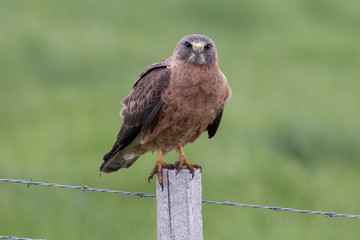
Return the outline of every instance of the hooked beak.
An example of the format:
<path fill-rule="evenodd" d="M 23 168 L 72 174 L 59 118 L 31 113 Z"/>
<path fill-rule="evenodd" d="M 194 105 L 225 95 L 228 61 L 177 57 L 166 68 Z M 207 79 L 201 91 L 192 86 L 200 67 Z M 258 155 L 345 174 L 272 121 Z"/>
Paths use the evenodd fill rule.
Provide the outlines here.
<path fill-rule="evenodd" d="M 196 43 L 193 47 L 193 51 L 194 51 L 196 55 L 200 55 L 201 52 L 202 54 L 204 47 L 203 48 L 203 44 L 199 43 Z"/>

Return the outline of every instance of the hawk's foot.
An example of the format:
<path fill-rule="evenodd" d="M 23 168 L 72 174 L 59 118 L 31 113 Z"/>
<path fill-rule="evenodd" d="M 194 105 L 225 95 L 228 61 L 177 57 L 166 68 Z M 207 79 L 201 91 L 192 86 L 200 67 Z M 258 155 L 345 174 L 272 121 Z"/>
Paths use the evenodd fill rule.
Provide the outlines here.
<path fill-rule="evenodd" d="M 191 175 L 192 173 L 192 178 L 194 177 L 195 171 L 196 168 L 200 169 L 200 173 L 202 171 L 202 167 L 198 164 L 192 164 L 188 162 L 184 155 L 180 155 L 179 159 L 176 163 L 175 161 L 175 166 L 177 170 L 177 175 L 180 172 L 184 165 L 188 170 L 189 168 Z"/>
<path fill-rule="evenodd" d="M 156 173 L 158 174 L 159 185 L 160 184 L 161 186 L 163 190 L 163 184 L 162 169 L 165 168 L 169 169 L 173 169 L 176 167 L 172 164 L 165 163 L 163 159 L 161 157 L 156 163 L 153 169 L 149 175 L 148 180 L 149 184 L 150 182 L 150 178 L 151 180 Z"/>

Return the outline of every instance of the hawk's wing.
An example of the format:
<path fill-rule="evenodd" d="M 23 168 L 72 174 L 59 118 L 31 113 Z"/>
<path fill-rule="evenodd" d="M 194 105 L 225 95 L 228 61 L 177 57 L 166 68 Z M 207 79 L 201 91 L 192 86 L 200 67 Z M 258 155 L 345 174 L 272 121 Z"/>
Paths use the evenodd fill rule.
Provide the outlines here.
<path fill-rule="evenodd" d="M 220 124 L 223 112 L 223 108 L 221 111 L 214 120 L 211 124 L 209 124 L 206 130 L 208 131 L 208 135 L 209 139 L 213 137 L 215 135 Z"/>
<path fill-rule="evenodd" d="M 169 85 L 171 72 L 168 67 L 170 64 L 170 59 L 167 59 L 153 64 L 147 68 L 145 70 L 139 77 L 134 85 L 131 93 L 127 97 L 122 100 L 123 107 L 120 113 L 124 118 L 123 124 L 120 130 L 113 148 L 103 158 L 104 162 L 99 170 L 107 173 L 106 169 L 110 165 L 105 163 L 114 157 L 117 153 L 125 148 L 130 144 L 131 144 L 141 131 L 146 132 L 147 128 L 152 122 L 157 114 L 162 104 L 161 96 L 164 91 Z M 117 160 L 121 162 L 121 159 Z M 116 171 L 117 169 L 111 170 Z"/>

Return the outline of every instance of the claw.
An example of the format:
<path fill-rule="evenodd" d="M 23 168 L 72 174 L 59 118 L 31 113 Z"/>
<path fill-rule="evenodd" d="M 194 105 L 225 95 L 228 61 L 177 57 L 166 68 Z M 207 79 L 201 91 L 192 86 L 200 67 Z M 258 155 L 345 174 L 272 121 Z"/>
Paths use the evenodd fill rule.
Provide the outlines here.
<path fill-rule="evenodd" d="M 176 177 L 181 170 L 182 170 L 182 166 L 176 167 L 177 171 L 176 172 Z"/>
<path fill-rule="evenodd" d="M 175 166 L 173 164 L 169 164 L 165 163 L 162 157 L 162 152 L 163 151 L 159 150 L 158 155 L 158 159 L 153 169 L 149 175 L 148 180 L 149 184 L 150 182 L 150 178 L 151 180 L 156 173 L 158 174 L 158 181 L 163 191 L 163 186 L 162 169 L 165 168 L 170 169 L 174 169 Z"/>
<path fill-rule="evenodd" d="M 200 165 L 198 164 L 190 164 L 187 160 L 183 154 L 182 148 L 179 149 L 180 155 L 179 159 L 175 164 L 177 170 L 176 175 L 182 170 L 183 166 L 186 166 L 187 170 L 188 168 L 191 174 L 192 174 L 192 178 L 190 179 L 193 179 L 195 175 L 195 169 L 198 168 L 199 168 L 201 173 L 202 169 Z"/>

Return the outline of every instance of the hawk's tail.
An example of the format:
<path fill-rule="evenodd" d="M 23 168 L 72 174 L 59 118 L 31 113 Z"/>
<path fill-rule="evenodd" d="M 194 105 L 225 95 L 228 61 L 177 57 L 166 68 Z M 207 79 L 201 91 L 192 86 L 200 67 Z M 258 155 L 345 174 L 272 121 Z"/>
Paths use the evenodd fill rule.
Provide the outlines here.
<path fill-rule="evenodd" d="M 104 156 L 103 158 L 104 162 L 102 164 L 100 168 L 100 172 L 103 173 L 109 173 L 114 172 L 120 169 L 121 168 L 129 168 L 141 155 L 145 153 L 145 150 L 140 147 L 140 137 L 138 136 L 133 142 L 124 148 L 123 148 L 116 143 L 114 145 L 111 151 Z"/>
<path fill-rule="evenodd" d="M 131 166 L 139 157 L 140 156 L 131 155 L 131 154 L 126 156 L 126 155 L 123 154 L 123 151 L 118 151 L 113 157 L 105 159 L 106 155 L 104 157 L 104 161 L 101 166 L 100 168 L 100 172 L 103 173 L 109 173 L 114 172 L 120 169 L 121 168 L 127 168 Z"/>

